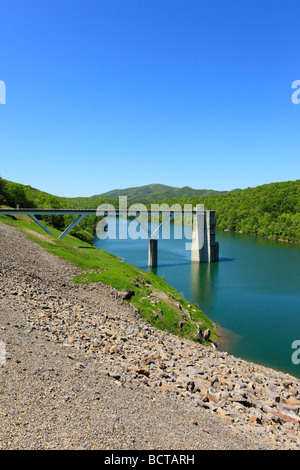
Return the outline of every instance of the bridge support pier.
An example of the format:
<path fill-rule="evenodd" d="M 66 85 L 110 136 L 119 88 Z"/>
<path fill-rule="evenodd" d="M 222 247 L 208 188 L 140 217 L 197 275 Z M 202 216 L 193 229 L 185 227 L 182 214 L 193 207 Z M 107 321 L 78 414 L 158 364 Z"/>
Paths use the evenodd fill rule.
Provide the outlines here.
<path fill-rule="evenodd" d="M 201 209 L 197 208 L 197 212 L 194 216 L 193 223 L 192 246 L 191 253 L 191 260 L 196 261 L 202 263 L 208 263 L 215 262 L 219 260 L 219 243 L 215 241 L 215 211 L 204 210 L 202 205 Z"/>
<path fill-rule="evenodd" d="M 148 258 L 148 266 L 151 267 L 157 267 L 158 253 L 158 240 L 156 239 L 151 238 L 149 239 Z"/>

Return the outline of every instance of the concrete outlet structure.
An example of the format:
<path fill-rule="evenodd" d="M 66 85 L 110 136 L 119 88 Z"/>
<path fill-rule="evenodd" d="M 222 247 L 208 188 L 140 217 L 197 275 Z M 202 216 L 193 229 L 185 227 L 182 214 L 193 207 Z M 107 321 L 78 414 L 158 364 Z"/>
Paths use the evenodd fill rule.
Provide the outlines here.
<path fill-rule="evenodd" d="M 215 211 L 205 210 L 198 210 L 193 217 L 193 227 L 191 251 L 191 261 L 195 261 L 199 263 L 206 263 L 217 262 L 219 259 L 219 243 L 215 241 Z M 148 257 L 148 267 L 157 267 L 158 263 L 158 240 L 150 238 L 149 240 Z"/>
<path fill-rule="evenodd" d="M 192 244 L 191 255 L 191 260 L 202 263 L 208 263 L 215 262 L 219 260 L 219 243 L 215 241 L 215 211 L 205 210 L 199 212 L 199 214 L 194 215 L 193 224 Z"/>

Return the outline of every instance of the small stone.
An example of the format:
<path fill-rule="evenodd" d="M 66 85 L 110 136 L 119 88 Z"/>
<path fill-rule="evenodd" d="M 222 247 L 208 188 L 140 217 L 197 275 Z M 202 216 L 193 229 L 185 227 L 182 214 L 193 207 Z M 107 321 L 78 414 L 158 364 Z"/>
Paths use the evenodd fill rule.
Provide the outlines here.
<path fill-rule="evenodd" d="M 118 372 L 114 371 L 113 372 L 109 372 L 108 375 L 116 380 L 118 380 L 122 377 L 121 376 Z"/>
<path fill-rule="evenodd" d="M 262 424 L 262 421 L 260 417 L 253 415 L 254 416 L 250 416 L 249 421 L 250 423 L 261 424 Z"/>
<path fill-rule="evenodd" d="M 147 376 L 148 378 L 150 375 L 150 371 L 146 369 L 142 368 L 134 367 L 129 367 L 129 370 L 133 370 L 134 371 L 138 374 Z"/>
<path fill-rule="evenodd" d="M 130 300 L 131 298 L 135 293 L 133 290 L 128 290 L 130 291 L 124 290 L 119 293 L 119 298 L 122 300 Z"/>
<path fill-rule="evenodd" d="M 210 329 L 206 329 L 203 333 L 203 340 L 205 341 L 209 341 L 209 340 L 211 333 Z"/>

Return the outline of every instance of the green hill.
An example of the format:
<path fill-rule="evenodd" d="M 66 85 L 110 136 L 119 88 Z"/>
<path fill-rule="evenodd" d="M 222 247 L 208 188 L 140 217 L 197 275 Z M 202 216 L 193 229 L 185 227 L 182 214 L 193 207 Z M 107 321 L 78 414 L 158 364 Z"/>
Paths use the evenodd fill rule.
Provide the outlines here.
<path fill-rule="evenodd" d="M 134 199 L 142 197 L 159 193 L 163 193 L 167 191 L 171 191 L 178 189 L 178 188 L 170 186 L 159 184 L 151 184 L 149 185 L 141 186 L 122 189 L 115 189 L 99 195 L 97 196 L 113 198 L 117 199 L 121 196 L 126 196 L 131 199 Z"/>
<path fill-rule="evenodd" d="M 161 201 L 171 205 L 178 202 L 182 207 L 186 204 L 204 204 L 205 209 L 216 211 L 216 228 L 220 230 L 228 230 L 245 233 L 257 236 L 296 242 L 300 242 L 300 180 L 292 181 L 272 183 L 259 186 L 238 191 L 234 191 L 223 194 L 208 195 L 195 198 L 174 198 Z"/>
<path fill-rule="evenodd" d="M 63 209 L 95 209 L 102 203 L 116 204 L 116 200 L 102 197 L 86 197 L 70 198 L 55 196 L 31 187 L 31 186 L 13 182 L 0 178 L 0 204 L 6 205 L 12 207 L 19 205 L 20 208 Z M 95 216 L 86 216 L 72 231 L 72 235 L 86 242 L 93 244 L 96 225 L 99 221 L 99 218 Z M 62 215 L 53 215 L 40 217 L 44 222 L 61 231 L 62 231 L 77 217 L 70 215 L 64 216 Z"/>
<path fill-rule="evenodd" d="M 128 202 L 132 203 L 134 202 L 146 204 L 156 202 L 163 199 L 187 197 L 196 197 L 205 195 L 220 194 L 228 193 L 225 191 L 217 191 L 209 189 L 194 189 L 187 186 L 181 188 L 158 184 L 152 184 L 148 185 L 123 189 L 117 189 L 92 197 L 107 197 L 117 199 L 121 196 L 127 196 Z"/>

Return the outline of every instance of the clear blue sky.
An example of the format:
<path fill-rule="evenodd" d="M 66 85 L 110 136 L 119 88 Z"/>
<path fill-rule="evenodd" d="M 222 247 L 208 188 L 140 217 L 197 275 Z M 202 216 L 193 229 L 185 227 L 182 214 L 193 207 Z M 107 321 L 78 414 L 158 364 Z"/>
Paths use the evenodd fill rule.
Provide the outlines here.
<path fill-rule="evenodd" d="M 300 79 L 300 3 L 296 0 L 1 0 L 1 42 L 0 79 L 6 83 L 6 105 L 0 105 L 0 175 L 9 180 L 29 185 L 59 196 L 89 196 L 113 189 L 157 183 L 181 187 L 186 185 L 200 189 L 229 190 L 238 187 L 242 188 L 278 181 L 294 180 L 300 177 L 300 106 L 292 103 L 292 82 Z"/>

